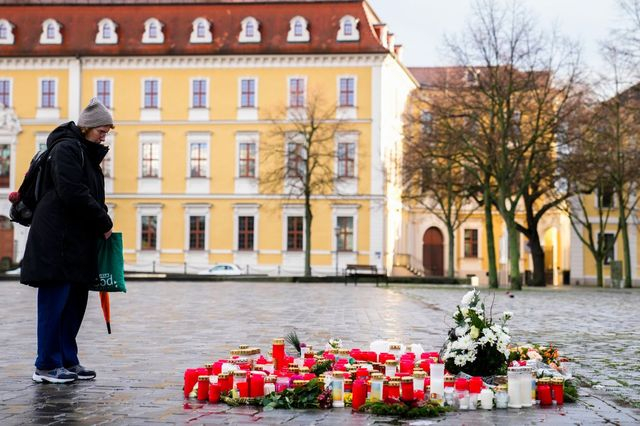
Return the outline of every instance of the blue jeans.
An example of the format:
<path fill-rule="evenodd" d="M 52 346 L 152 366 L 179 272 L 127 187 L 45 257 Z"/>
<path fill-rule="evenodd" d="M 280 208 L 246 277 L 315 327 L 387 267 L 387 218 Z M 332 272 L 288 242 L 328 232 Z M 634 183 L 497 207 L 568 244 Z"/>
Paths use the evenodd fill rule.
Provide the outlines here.
<path fill-rule="evenodd" d="M 35 364 L 37 369 L 49 370 L 61 367 L 71 367 L 79 364 L 76 338 L 84 317 L 88 298 L 88 289 L 80 285 L 62 284 L 39 287 L 38 292 L 37 308 L 38 314 L 37 330 L 38 352 Z"/>

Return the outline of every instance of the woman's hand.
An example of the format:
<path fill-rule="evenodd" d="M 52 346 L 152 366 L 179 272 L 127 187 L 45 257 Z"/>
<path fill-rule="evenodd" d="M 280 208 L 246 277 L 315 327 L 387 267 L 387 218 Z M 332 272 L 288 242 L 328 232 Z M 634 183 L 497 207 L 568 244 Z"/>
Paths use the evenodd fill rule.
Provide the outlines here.
<path fill-rule="evenodd" d="M 105 240 L 109 239 L 112 233 L 112 229 L 108 230 L 108 231 L 104 233 L 104 238 Z"/>

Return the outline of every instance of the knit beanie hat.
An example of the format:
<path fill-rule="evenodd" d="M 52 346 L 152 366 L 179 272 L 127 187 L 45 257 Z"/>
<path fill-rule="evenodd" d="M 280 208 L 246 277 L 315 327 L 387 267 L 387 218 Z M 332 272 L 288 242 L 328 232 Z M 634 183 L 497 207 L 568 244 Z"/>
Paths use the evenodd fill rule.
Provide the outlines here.
<path fill-rule="evenodd" d="M 78 127 L 93 128 L 103 126 L 109 126 L 114 127 L 112 117 L 108 109 L 95 97 L 90 100 L 88 105 L 81 113 L 77 123 Z"/>

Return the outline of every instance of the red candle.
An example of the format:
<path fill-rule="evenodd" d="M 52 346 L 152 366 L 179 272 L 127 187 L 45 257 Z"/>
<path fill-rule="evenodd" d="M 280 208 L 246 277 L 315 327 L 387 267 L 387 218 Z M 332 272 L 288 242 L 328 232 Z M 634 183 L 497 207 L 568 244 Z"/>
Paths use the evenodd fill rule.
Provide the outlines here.
<path fill-rule="evenodd" d="M 212 367 L 212 374 L 215 375 L 219 375 L 222 371 L 222 366 L 224 363 L 224 361 L 223 360 L 219 360 L 214 363 Z"/>
<path fill-rule="evenodd" d="M 357 379 L 352 386 L 352 410 L 356 411 L 366 402 L 367 392 L 367 384 L 365 380 L 361 379 Z"/>
<path fill-rule="evenodd" d="M 400 387 L 398 383 L 399 382 L 390 382 L 388 386 L 387 385 L 388 391 L 388 397 L 391 398 L 399 399 L 400 397 Z"/>
<path fill-rule="evenodd" d="M 241 398 L 245 398 L 249 396 L 249 392 L 248 383 L 246 382 L 239 382 L 241 383 L 237 383 L 237 388 L 239 395 Z"/>
<path fill-rule="evenodd" d="M 414 392 L 414 398 L 421 401 L 425 399 L 425 392 L 421 390 L 417 390 L 415 391 Z"/>
<path fill-rule="evenodd" d="M 209 387 L 209 393 L 208 398 L 210 403 L 218 403 L 220 399 L 221 391 L 221 389 L 220 384 L 210 384 Z"/>
<path fill-rule="evenodd" d="M 414 362 L 410 359 L 402 359 L 400 363 L 400 372 L 403 373 L 411 374 L 413 371 L 414 366 Z"/>
<path fill-rule="evenodd" d="M 197 369 L 186 369 L 184 375 L 184 398 L 188 398 L 190 393 L 193 389 L 198 380 L 198 374 Z"/>
<path fill-rule="evenodd" d="M 208 397 L 209 389 L 209 377 L 206 375 L 202 375 L 198 377 L 198 386 L 197 397 L 198 401 L 206 401 Z"/>
<path fill-rule="evenodd" d="M 411 377 L 404 377 L 401 382 L 402 400 L 406 401 L 410 401 L 414 399 L 413 378 Z"/>
<path fill-rule="evenodd" d="M 562 405 L 564 400 L 564 384 L 563 386 L 564 380 L 561 378 L 555 378 L 551 380 L 551 386 L 553 398 L 556 401 L 557 405 Z"/>
<path fill-rule="evenodd" d="M 551 387 L 550 387 L 548 379 L 542 379 L 538 381 L 537 388 L 537 398 L 540 402 L 540 406 L 548 406 L 552 405 Z"/>
<path fill-rule="evenodd" d="M 272 346 L 272 354 L 276 370 L 282 368 L 285 356 L 285 342 L 283 338 L 273 339 Z"/>
<path fill-rule="evenodd" d="M 249 394 L 250 397 L 262 397 L 264 394 L 264 376 L 260 374 L 253 374 L 251 376 Z"/>

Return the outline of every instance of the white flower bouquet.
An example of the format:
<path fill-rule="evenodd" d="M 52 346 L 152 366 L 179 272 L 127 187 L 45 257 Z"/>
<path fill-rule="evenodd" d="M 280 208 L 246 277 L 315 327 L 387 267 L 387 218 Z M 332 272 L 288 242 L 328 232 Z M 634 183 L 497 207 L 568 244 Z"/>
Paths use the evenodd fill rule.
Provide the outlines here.
<path fill-rule="evenodd" d="M 510 337 L 506 323 L 513 315 L 509 312 L 504 312 L 498 322 L 494 322 L 492 318 L 486 315 L 485 307 L 480 298 L 480 294 L 477 290 L 473 290 L 464 295 L 453 316 L 456 325 L 451 329 L 441 352 L 441 357 L 445 363 L 446 369 L 453 374 L 463 372 L 473 376 L 491 376 L 505 373 L 510 352 L 509 347 Z"/>

